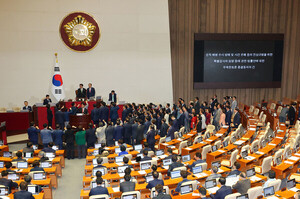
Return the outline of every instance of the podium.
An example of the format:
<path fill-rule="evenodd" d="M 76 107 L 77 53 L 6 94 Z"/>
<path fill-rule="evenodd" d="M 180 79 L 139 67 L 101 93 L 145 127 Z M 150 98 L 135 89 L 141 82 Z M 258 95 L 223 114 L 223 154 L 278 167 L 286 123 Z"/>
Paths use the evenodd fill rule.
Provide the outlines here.
<path fill-rule="evenodd" d="M 91 121 L 91 115 L 87 114 L 88 115 L 70 115 L 69 118 L 70 119 L 69 124 L 72 126 L 76 126 L 77 128 L 80 124 L 83 128 L 87 129 L 88 127 L 88 125 Z"/>

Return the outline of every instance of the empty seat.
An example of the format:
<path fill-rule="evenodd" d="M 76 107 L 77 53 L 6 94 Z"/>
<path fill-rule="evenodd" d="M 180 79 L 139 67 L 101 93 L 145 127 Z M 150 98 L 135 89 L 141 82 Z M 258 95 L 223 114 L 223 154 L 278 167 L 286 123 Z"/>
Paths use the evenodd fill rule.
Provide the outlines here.
<path fill-rule="evenodd" d="M 274 192 L 279 191 L 281 183 L 281 179 L 277 179 L 274 181 L 272 181 L 268 183 L 268 186 L 274 186 L 274 191 L 276 191 Z"/>
<path fill-rule="evenodd" d="M 202 154 L 202 159 L 205 160 L 206 158 L 207 153 L 211 152 L 211 145 L 206 145 L 208 146 L 203 147 L 202 153 L 201 156 Z"/>
<path fill-rule="evenodd" d="M 233 193 L 235 194 L 230 194 L 225 197 L 224 199 L 235 199 L 242 194 L 238 193 Z"/>
<path fill-rule="evenodd" d="M 268 173 L 271 169 L 272 160 L 272 156 L 267 156 L 269 157 L 264 158 L 262 164 L 262 166 L 256 166 L 255 168 L 255 172 L 260 174 L 264 174 Z"/>
<path fill-rule="evenodd" d="M 237 156 L 239 151 L 238 150 L 234 150 L 231 154 L 230 160 L 222 160 L 221 163 L 222 166 L 231 167 L 232 167 L 235 162 L 236 162 Z"/>
<path fill-rule="evenodd" d="M 179 145 L 179 146 L 178 150 L 173 150 L 173 153 L 180 155 L 181 155 L 182 149 L 183 148 L 184 148 L 188 146 L 187 141 L 182 141 Z"/>
<path fill-rule="evenodd" d="M 258 187 L 255 187 L 248 189 L 248 199 L 255 199 L 259 196 L 262 195 L 263 189 L 261 186 L 256 186 Z"/>

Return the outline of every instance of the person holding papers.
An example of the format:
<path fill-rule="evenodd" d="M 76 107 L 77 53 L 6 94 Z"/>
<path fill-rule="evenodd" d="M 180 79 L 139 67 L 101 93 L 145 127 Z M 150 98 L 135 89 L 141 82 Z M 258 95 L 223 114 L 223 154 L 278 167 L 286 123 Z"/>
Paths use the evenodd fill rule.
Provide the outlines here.
<path fill-rule="evenodd" d="M 247 177 L 245 173 L 243 171 L 239 176 L 239 180 L 236 184 L 232 186 L 232 188 L 237 190 L 241 195 L 246 194 L 249 188 L 251 188 L 251 183 L 250 179 L 247 179 Z"/>
<path fill-rule="evenodd" d="M 193 165 L 188 165 L 188 168 L 192 169 L 194 167 L 198 164 L 201 163 L 206 163 L 204 162 L 206 161 L 202 160 L 201 153 L 200 152 L 196 152 L 196 154 L 194 156 L 195 161 L 191 164 Z"/>
<path fill-rule="evenodd" d="M 218 190 L 217 190 L 215 195 L 211 194 L 211 198 L 214 199 L 224 199 L 227 195 L 232 194 L 232 190 L 230 186 L 226 186 L 225 183 L 226 185 L 226 179 L 224 177 L 220 177 L 222 178 L 219 178 L 219 182 L 221 186 Z"/>

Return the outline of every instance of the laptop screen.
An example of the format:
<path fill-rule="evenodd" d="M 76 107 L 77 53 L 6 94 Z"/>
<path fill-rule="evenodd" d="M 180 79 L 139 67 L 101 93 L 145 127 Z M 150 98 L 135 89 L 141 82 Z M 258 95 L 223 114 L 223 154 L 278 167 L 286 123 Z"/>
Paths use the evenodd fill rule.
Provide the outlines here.
<path fill-rule="evenodd" d="M 266 197 L 271 196 L 275 194 L 274 187 L 273 186 L 269 186 L 271 187 L 264 188 L 263 193 L 264 191 L 264 196 Z"/>
<path fill-rule="evenodd" d="M 118 163 L 123 162 L 123 158 L 125 157 L 122 156 L 119 156 L 115 157 L 115 162 Z"/>
<path fill-rule="evenodd" d="M 290 189 L 296 186 L 296 182 L 295 179 L 290 179 L 292 180 L 288 180 L 287 183 L 287 188 Z"/>
<path fill-rule="evenodd" d="M 48 168 L 52 167 L 52 163 L 48 161 L 44 161 L 46 162 L 41 162 L 41 167 L 44 168 Z"/>
<path fill-rule="evenodd" d="M 99 158 L 94 158 L 92 161 L 94 166 L 97 165 L 98 165 L 97 160 Z"/>
<path fill-rule="evenodd" d="M 169 159 L 163 159 L 163 166 L 170 166 L 168 165 L 172 164 L 172 160 L 168 158 Z"/>
<path fill-rule="evenodd" d="M 4 162 L 0 162 L 0 168 L 3 168 L 4 166 Z"/>
<path fill-rule="evenodd" d="M 8 188 L 7 187 L 3 187 L 1 188 L 0 189 L 0 195 L 3 196 L 8 195 Z"/>
<path fill-rule="evenodd" d="M 212 162 L 211 165 L 212 167 L 215 166 L 218 168 L 222 167 L 221 166 L 221 162 L 219 161 L 214 161 L 216 162 Z"/>
<path fill-rule="evenodd" d="M 153 180 L 154 180 L 154 177 L 151 175 L 147 176 L 146 177 L 146 182 L 148 183 Z"/>
<path fill-rule="evenodd" d="M 46 176 L 44 172 L 39 172 L 37 173 L 33 173 L 33 180 L 42 180 L 46 178 Z"/>
<path fill-rule="evenodd" d="M 93 151 L 93 155 L 95 156 L 99 154 L 99 149 L 98 151 L 97 149 Z"/>
<path fill-rule="evenodd" d="M 142 153 L 140 153 L 136 155 L 138 156 L 137 157 L 145 158 L 144 157 Z"/>
<path fill-rule="evenodd" d="M 208 189 L 216 186 L 217 184 L 215 179 L 213 180 L 209 180 L 205 182 L 205 186 L 207 190 Z"/>
<path fill-rule="evenodd" d="M 159 150 L 155 151 L 156 156 L 160 156 L 164 154 L 164 150 Z"/>
<path fill-rule="evenodd" d="M 258 145 L 255 145 L 253 148 L 253 152 L 256 153 L 258 150 Z"/>
<path fill-rule="evenodd" d="M 3 153 L 3 157 L 12 157 L 12 153 L 7 151 L 4 151 Z"/>
<path fill-rule="evenodd" d="M 140 169 L 142 170 L 146 170 L 151 168 L 151 160 L 150 162 L 146 161 L 142 161 L 141 163 L 140 161 Z"/>
<path fill-rule="evenodd" d="M 202 135 L 201 137 L 200 135 L 197 139 L 198 144 L 199 143 L 203 141 Z"/>
<path fill-rule="evenodd" d="M 101 146 L 101 144 L 97 143 L 95 145 L 96 150 L 97 148 L 98 150 Z"/>
<path fill-rule="evenodd" d="M 56 151 L 60 148 L 59 147 L 55 145 L 56 146 L 52 146 L 52 149 Z"/>
<path fill-rule="evenodd" d="M 50 158 L 54 158 L 55 157 L 55 153 L 50 152 L 46 152 L 45 155 L 46 157 Z"/>
<path fill-rule="evenodd" d="M 190 185 L 185 185 L 180 187 L 180 193 L 183 194 L 187 194 L 193 192 L 193 189 L 192 184 L 188 184 Z"/>
<path fill-rule="evenodd" d="M 193 167 L 192 170 L 193 174 L 202 173 L 202 166 L 195 166 L 197 167 Z"/>
<path fill-rule="evenodd" d="M 177 171 L 172 171 L 171 174 L 171 179 L 177 178 L 181 177 L 180 172 L 180 170 L 175 170 Z"/>
<path fill-rule="evenodd" d="M 28 162 L 18 161 L 17 164 L 17 168 L 28 168 Z"/>
<path fill-rule="evenodd" d="M 125 169 L 129 166 L 119 166 L 118 169 L 118 173 L 125 173 Z"/>
<path fill-rule="evenodd" d="M 94 168 L 93 171 L 93 176 L 96 176 L 96 172 L 99 171 L 101 171 L 102 175 L 105 175 L 105 171 L 104 167 L 99 167 L 101 168 Z"/>
<path fill-rule="evenodd" d="M 137 194 L 129 194 L 131 195 L 126 195 L 122 196 L 122 199 L 137 199 Z"/>
<path fill-rule="evenodd" d="M 23 153 L 24 158 L 32 158 L 33 157 L 33 153 L 29 152 L 24 152 L 26 153 Z"/>
<path fill-rule="evenodd" d="M 250 169 L 246 171 L 246 175 L 247 177 L 251 177 L 255 175 L 255 169 L 253 168 L 251 169 Z"/>
<path fill-rule="evenodd" d="M 28 185 L 27 190 L 27 191 L 32 193 L 33 194 L 38 194 L 39 193 L 38 186 L 36 185 Z"/>
<path fill-rule="evenodd" d="M 237 196 L 236 199 L 248 199 L 248 194 L 244 194 L 244 195 Z"/>
<path fill-rule="evenodd" d="M 221 144 L 223 144 L 223 147 L 227 147 L 228 145 L 228 141 L 225 141 Z"/>
<path fill-rule="evenodd" d="M 247 157 L 248 155 L 248 151 L 246 150 L 244 150 L 241 155 L 243 158 Z"/>
<path fill-rule="evenodd" d="M 8 175 L 8 179 L 13 180 L 14 181 L 19 180 L 19 175 L 15 173 L 9 173 Z"/>
<path fill-rule="evenodd" d="M 138 144 L 140 145 L 134 145 L 134 150 L 137 151 L 141 151 L 142 149 L 142 144 Z"/>
<path fill-rule="evenodd" d="M 279 157 L 276 158 L 276 165 L 280 165 L 282 163 L 282 159 L 280 155 Z"/>
<path fill-rule="evenodd" d="M 215 145 L 213 145 L 212 148 L 212 152 L 215 152 L 217 150 L 217 146 Z"/>
<path fill-rule="evenodd" d="M 166 142 L 170 142 L 171 141 L 171 137 L 166 137 Z"/>
<path fill-rule="evenodd" d="M 121 152 L 121 149 L 119 148 L 115 148 L 115 153 L 117 154 Z"/>
<path fill-rule="evenodd" d="M 182 161 L 185 162 L 190 161 L 191 158 L 190 155 L 185 155 L 183 156 L 182 157 Z"/>

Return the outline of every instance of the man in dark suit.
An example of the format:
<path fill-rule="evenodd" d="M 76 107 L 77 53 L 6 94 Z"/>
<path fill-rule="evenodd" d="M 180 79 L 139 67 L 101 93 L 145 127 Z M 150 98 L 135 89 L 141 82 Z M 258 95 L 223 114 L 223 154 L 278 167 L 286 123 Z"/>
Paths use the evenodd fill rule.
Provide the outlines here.
<path fill-rule="evenodd" d="M 148 115 L 146 118 L 146 122 L 144 124 L 145 128 L 144 129 L 144 137 L 149 129 L 149 125 L 150 127 L 151 123 L 150 121 L 151 119 Z"/>
<path fill-rule="evenodd" d="M 295 120 L 296 116 L 296 108 L 294 103 L 292 103 L 288 111 L 288 118 L 290 121 L 290 125 L 294 125 Z"/>
<path fill-rule="evenodd" d="M 241 166 L 240 163 L 236 161 L 233 166 L 231 171 L 229 172 L 228 176 L 233 175 L 237 175 L 237 176 L 242 172 L 240 171 L 239 170 Z"/>
<path fill-rule="evenodd" d="M 171 170 L 172 172 L 174 168 L 181 167 L 185 165 L 180 162 L 179 161 L 177 155 L 173 155 L 172 158 L 172 163 L 169 167 L 168 172 L 168 176 L 170 176 Z"/>
<path fill-rule="evenodd" d="M 64 133 L 62 129 L 59 124 L 56 124 L 56 128 L 53 132 L 52 137 L 53 135 L 53 140 L 54 144 L 58 146 L 60 151 L 61 150 L 63 149 L 63 135 Z"/>
<path fill-rule="evenodd" d="M 46 152 L 51 153 L 55 153 L 55 151 L 52 147 L 54 146 L 54 143 L 52 142 L 50 142 L 47 147 L 45 147 L 41 150 L 44 151 L 46 154 Z"/>
<path fill-rule="evenodd" d="M 94 100 L 95 98 L 95 89 L 96 88 L 92 87 L 92 83 L 89 83 L 88 86 L 86 95 L 89 100 Z"/>
<path fill-rule="evenodd" d="M 148 150 L 143 150 L 143 154 L 144 156 L 141 160 L 141 161 L 145 161 L 152 160 L 152 157 L 149 157 L 148 154 Z"/>
<path fill-rule="evenodd" d="M 168 134 L 167 133 L 169 127 L 168 124 L 167 124 L 165 119 L 160 120 L 162 121 L 161 127 L 160 130 L 160 137 L 164 137 Z"/>
<path fill-rule="evenodd" d="M 225 120 L 225 124 L 229 126 L 230 126 L 231 122 L 232 113 L 230 107 L 228 106 L 226 106 Z"/>
<path fill-rule="evenodd" d="M 96 131 L 93 124 L 91 123 L 89 123 L 89 127 L 86 131 L 86 136 L 87 148 L 94 147 L 96 142 L 97 142 L 97 138 L 95 132 Z"/>
<path fill-rule="evenodd" d="M 71 115 L 75 115 L 77 112 L 77 108 L 75 102 L 73 102 L 72 101 L 71 106 L 69 110 Z"/>
<path fill-rule="evenodd" d="M 115 105 L 117 104 L 113 102 L 112 104 L 111 102 L 110 113 L 110 118 L 114 125 L 116 122 L 116 121 L 119 117 L 118 113 L 119 107 Z"/>
<path fill-rule="evenodd" d="M 176 130 L 175 129 L 173 126 L 173 121 L 170 121 L 169 124 L 169 128 L 167 133 L 167 137 L 171 137 L 172 141 L 175 137 L 174 134 Z"/>
<path fill-rule="evenodd" d="M 40 132 L 39 128 L 37 127 L 35 127 L 35 123 L 34 122 L 30 122 L 30 126 L 27 130 L 28 136 L 29 141 L 33 143 L 35 145 L 39 144 L 38 143 L 38 135 Z"/>
<path fill-rule="evenodd" d="M 133 166 L 128 164 L 129 160 L 129 158 L 125 156 L 124 155 L 123 160 L 124 165 L 122 166 L 127 166 L 128 169 L 128 166 L 131 170 L 133 167 Z"/>
<path fill-rule="evenodd" d="M 48 126 L 51 127 L 52 127 L 53 113 L 51 109 L 50 104 L 48 104 L 46 105 L 47 109 L 47 116 Z"/>
<path fill-rule="evenodd" d="M 232 188 L 237 190 L 237 192 L 238 192 L 242 195 L 247 193 L 248 189 L 251 188 L 251 183 L 250 179 L 247 179 L 247 177 L 245 173 L 243 171 L 239 176 L 239 180 L 236 184 L 232 186 Z"/>
<path fill-rule="evenodd" d="M 52 100 L 51 100 L 49 95 L 47 93 L 46 97 L 43 102 L 43 105 L 46 105 L 52 102 Z"/>
<path fill-rule="evenodd" d="M 157 171 L 153 171 L 152 175 L 154 179 L 155 180 L 150 181 L 147 185 L 146 188 L 151 190 L 151 189 L 157 185 L 158 184 L 164 185 L 164 181 L 159 179 L 158 180 L 159 174 Z"/>
<path fill-rule="evenodd" d="M 117 120 L 117 123 L 115 127 L 114 128 L 114 134 L 113 132 L 114 141 L 120 141 L 118 140 L 123 139 L 124 133 L 124 128 L 125 127 L 121 126 L 121 124 L 119 120 Z"/>
<path fill-rule="evenodd" d="M 93 108 L 94 107 L 91 112 L 91 119 L 95 125 L 98 125 L 99 121 L 99 110 L 96 105 L 97 104 L 93 104 Z"/>
<path fill-rule="evenodd" d="M 32 107 L 28 105 L 28 101 L 24 101 L 24 105 L 23 110 L 25 110 L 32 111 Z"/>
<path fill-rule="evenodd" d="M 196 154 L 194 156 L 195 161 L 190 165 L 188 165 L 188 168 L 192 169 L 194 167 L 198 164 L 201 163 L 205 163 L 204 159 L 203 161 L 202 159 L 201 152 L 196 152 Z"/>
<path fill-rule="evenodd" d="M 234 108 L 234 113 L 235 113 L 233 121 L 233 125 L 235 129 L 236 128 L 239 126 L 240 122 L 240 115 L 237 108 L 235 110 Z"/>
<path fill-rule="evenodd" d="M 13 159 L 12 162 L 18 162 L 18 161 L 22 162 L 26 162 L 26 159 L 23 159 L 22 154 L 21 150 L 20 152 L 19 150 L 16 154 L 17 159 Z"/>
<path fill-rule="evenodd" d="M 1 172 L 2 178 L 0 178 L 0 185 L 4 185 L 4 186 L 8 187 L 9 194 L 11 193 L 11 189 L 13 188 L 17 188 L 18 186 L 18 184 L 17 183 L 12 181 L 13 180 L 8 179 L 8 171 L 6 170 L 4 170 Z"/>
<path fill-rule="evenodd" d="M 126 175 L 124 176 L 125 182 L 122 182 L 120 185 L 120 192 L 124 193 L 125 192 L 135 191 L 135 183 L 130 181 L 131 180 L 131 176 L 130 175 Z"/>
<path fill-rule="evenodd" d="M 154 148 L 156 140 L 155 139 L 155 134 L 154 125 L 150 125 L 150 131 L 148 131 L 146 136 L 147 142 L 152 151 L 156 150 Z"/>
<path fill-rule="evenodd" d="M 136 137 L 134 136 L 133 135 L 133 139 L 135 139 L 135 144 L 141 144 L 141 142 L 144 138 L 143 135 L 144 137 L 144 132 L 145 126 L 143 125 L 141 120 L 138 120 L 138 125 L 136 133 Z"/>
<path fill-rule="evenodd" d="M 107 146 L 111 146 L 114 145 L 114 126 L 113 128 L 112 123 L 113 122 L 109 121 L 108 120 L 107 127 L 105 130 L 106 142 Z"/>
<path fill-rule="evenodd" d="M 184 170 L 181 170 L 180 175 L 181 173 L 181 177 L 184 179 L 182 181 L 178 183 L 176 189 L 175 190 L 176 192 L 180 192 L 180 188 L 182 184 L 182 183 L 190 181 L 190 180 L 187 179 L 188 172 Z"/>
<path fill-rule="evenodd" d="M 109 101 L 116 103 L 117 101 L 117 95 L 113 89 L 109 95 Z"/>
<path fill-rule="evenodd" d="M 7 172 L 12 173 L 16 173 L 16 171 L 14 170 L 12 170 L 12 162 L 5 162 L 5 167 Z"/>
<path fill-rule="evenodd" d="M 91 189 L 89 195 L 89 196 L 98 195 L 107 194 L 107 195 L 109 194 L 107 189 L 106 187 L 102 187 L 103 180 L 100 176 L 100 178 L 97 178 L 96 181 L 97 187 Z"/>
<path fill-rule="evenodd" d="M 132 133 L 132 126 L 129 122 L 129 121 L 128 117 L 125 121 L 123 127 L 124 125 L 124 142 L 127 144 L 131 145 Z"/>
<path fill-rule="evenodd" d="M 194 106 L 196 115 L 197 114 L 201 113 L 200 112 L 200 107 L 199 98 L 197 97 L 195 97 Z"/>
<path fill-rule="evenodd" d="M 30 172 L 37 171 L 41 171 L 45 172 L 43 168 L 39 167 L 40 165 L 39 160 L 34 160 L 32 165 L 33 167 L 30 171 Z"/>
<path fill-rule="evenodd" d="M 207 191 L 204 187 L 200 187 L 199 190 L 200 198 L 203 199 L 211 199 L 208 197 L 206 197 L 207 193 Z"/>
<path fill-rule="evenodd" d="M 232 190 L 230 186 L 226 186 L 225 183 L 226 185 L 226 178 L 222 177 L 220 179 L 219 177 L 219 182 L 221 186 L 218 190 L 215 195 L 211 194 L 212 199 L 224 199 L 227 195 L 232 194 Z"/>
<path fill-rule="evenodd" d="M 27 183 L 23 181 L 23 182 L 20 183 L 20 191 L 14 193 L 14 199 L 34 199 L 33 195 L 32 194 L 32 193 L 27 191 L 28 184 Z"/>
<path fill-rule="evenodd" d="M 57 108 L 59 109 L 55 112 L 55 123 L 58 124 L 59 124 L 60 128 L 63 129 L 64 129 L 64 114 L 61 110 L 61 108 Z"/>
<path fill-rule="evenodd" d="M 109 108 L 107 107 L 105 102 L 102 102 L 103 110 L 103 114 L 102 112 L 103 116 L 103 119 L 101 120 L 106 120 L 104 121 L 108 122 L 109 114 Z"/>
<path fill-rule="evenodd" d="M 77 113 L 79 113 L 88 114 L 88 110 L 85 108 L 85 104 L 82 102 L 81 104 L 81 108 L 77 109 Z"/>
<path fill-rule="evenodd" d="M 135 119 L 132 125 L 132 141 L 131 142 L 133 146 L 136 142 L 137 133 L 138 123 L 138 119 Z"/>
<path fill-rule="evenodd" d="M 125 105 L 123 106 L 122 117 L 122 121 L 124 122 L 125 121 L 128 114 L 128 111 Z"/>
<path fill-rule="evenodd" d="M 83 100 L 86 98 L 86 92 L 87 92 L 85 88 L 83 88 L 83 84 L 79 84 L 79 89 L 78 87 L 76 98 Z"/>
<path fill-rule="evenodd" d="M 171 199 L 171 196 L 163 191 L 164 189 L 163 190 L 163 185 L 159 184 L 158 183 L 155 187 L 156 193 L 157 191 L 157 196 L 155 197 L 152 198 L 154 199 Z"/>

